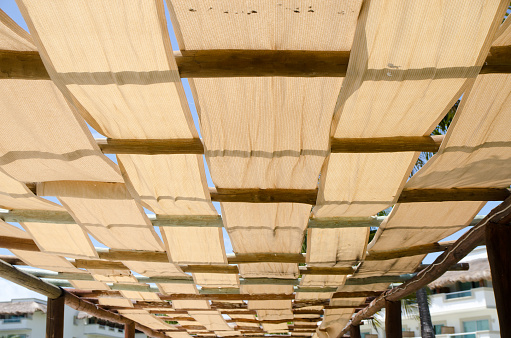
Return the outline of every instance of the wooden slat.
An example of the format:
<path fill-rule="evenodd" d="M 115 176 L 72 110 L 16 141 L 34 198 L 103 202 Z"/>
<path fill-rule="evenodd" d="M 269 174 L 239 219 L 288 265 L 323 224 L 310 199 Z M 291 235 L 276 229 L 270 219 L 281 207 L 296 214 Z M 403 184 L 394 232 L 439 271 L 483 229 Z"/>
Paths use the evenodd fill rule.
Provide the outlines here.
<path fill-rule="evenodd" d="M 10 249 L 15 249 L 29 251 L 40 251 L 40 250 L 36 244 L 32 239 L 19 238 L 15 237 L 4 236 L 0 236 L 0 247 Z"/>
<path fill-rule="evenodd" d="M 106 260 L 117 261 L 129 260 L 147 262 L 168 262 L 168 258 L 166 252 L 140 251 L 122 250 L 97 248 L 99 258 Z M 251 254 L 246 254 L 228 255 L 228 264 L 256 263 L 261 262 L 298 263 L 305 263 L 306 259 L 305 254 L 291 254 L 283 253 L 279 254 L 267 253 L 255 253 Z M 453 242 L 443 242 L 398 249 L 388 251 L 374 252 L 374 251 L 367 255 L 365 260 L 384 260 L 424 254 L 441 251 L 443 251 Z M 25 250 L 32 251 L 40 251 L 35 242 L 31 239 L 23 239 L 5 236 L 0 236 L 0 248 Z M 302 267 L 301 272 L 308 274 L 342 274 L 349 273 L 349 268 L 326 268 L 307 267 L 305 271 Z M 235 272 L 233 268 L 220 265 L 217 271 Z M 202 265 L 193 265 L 188 272 L 196 272 L 201 271 Z M 217 269 L 213 266 L 205 268 L 204 272 L 210 272 Z"/>
<path fill-rule="evenodd" d="M 35 51 L 12 51 L 0 50 L 0 78 L 5 79 L 18 79 L 41 80 L 48 80 L 49 76 L 43 63 L 40 57 L 39 52 Z"/>
<path fill-rule="evenodd" d="M 321 51 L 251 50 L 188 50 L 190 51 L 174 52 L 175 58 L 181 78 L 241 77 L 281 76 L 292 77 L 345 77 L 351 52 Z M 0 78 L 7 79 L 50 79 L 38 52 L 0 51 Z M 497 73 L 511 73 L 511 51 L 509 45 L 501 47 L 492 47 L 481 70 L 480 74 Z"/>
<path fill-rule="evenodd" d="M 301 203 L 315 205 L 317 194 L 317 189 L 303 190 L 305 189 L 242 189 L 210 188 L 211 201 L 220 202 L 233 202 L 256 203 L 277 203 L 281 202 L 286 203 Z"/>
<path fill-rule="evenodd" d="M 9 210 L 7 211 L 0 211 L 0 218 L 6 222 L 29 222 L 48 223 L 71 224 L 77 223 L 67 211 L 36 210 Z"/>
<path fill-rule="evenodd" d="M 168 227 L 223 227 L 222 219 L 220 215 L 180 215 L 178 216 L 163 216 L 149 217 L 151 221 L 153 226 Z"/>
<path fill-rule="evenodd" d="M 49 298 L 54 299 L 64 296 L 66 304 L 76 310 L 86 312 L 96 317 L 118 323 L 123 324 L 129 321 L 126 318 L 110 312 L 101 309 L 90 303 L 84 301 L 64 290 L 43 281 L 38 278 L 20 271 L 11 265 L 0 260 L 0 276 L 22 286 L 39 293 Z M 141 331 L 152 337 L 161 338 L 166 337 L 151 329 L 139 324 L 137 324 L 136 328 Z"/>
<path fill-rule="evenodd" d="M 502 201 L 510 196 L 510 189 L 494 188 L 468 188 L 458 189 L 455 188 L 451 189 L 403 189 L 397 203 L 428 202 L 455 201 Z"/>
<path fill-rule="evenodd" d="M 325 51 L 245 50 L 197 50 L 195 51 L 182 51 L 181 55 L 175 53 L 176 61 L 181 77 L 198 78 L 223 77 L 285 76 L 290 77 L 296 76 L 301 77 L 345 77 L 350 53 L 343 51 Z"/>
<path fill-rule="evenodd" d="M 46 223 L 69 224 L 74 224 L 75 222 L 67 212 L 63 211 L 55 212 L 51 211 L 29 210 L 4 210 L 0 212 L 0 219 L 9 222 L 33 222 Z M 177 216 L 163 216 L 147 215 L 154 226 L 177 227 L 223 227 L 223 222 L 220 215 L 206 216 L 189 216 L 185 215 Z M 344 217 L 312 218 L 308 220 L 308 228 L 335 228 L 358 227 L 379 227 L 382 222 L 388 217 L 386 216 L 374 216 L 370 217 Z M 470 225 L 474 225 L 484 218 L 484 214 L 475 216 Z M 497 193 L 503 195 L 507 194 L 507 189 L 497 189 Z M 273 190 L 268 190 L 264 194 L 271 194 Z M 32 183 L 31 187 L 36 187 Z M 418 195 L 415 191 L 413 194 Z"/>
<path fill-rule="evenodd" d="M 234 255 L 228 255 L 227 258 L 229 264 L 254 263 L 263 262 L 270 262 L 293 263 L 305 263 L 305 255 L 300 253 L 301 254 L 297 254 L 279 253 L 281 254 L 273 253 L 265 253 L 243 254 L 239 254 Z"/>
<path fill-rule="evenodd" d="M 331 142 L 331 153 L 369 153 L 392 152 L 422 151 L 427 152 L 437 152 L 444 138 L 444 135 L 437 135 L 435 136 L 406 136 L 394 137 L 372 138 L 334 138 Z"/>
<path fill-rule="evenodd" d="M 509 224 L 511 221 L 511 196 L 494 209 L 478 224 L 464 234 L 429 266 L 420 272 L 414 277 L 408 281 L 387 291 L 375 299 L 365 308 L 361 311 L 357 313 L 338 335 L 341 336 L 349 330 L 350 325 L 359 325 L 361 321 L 373 315 L 385 306 L 385 300 L 397 301 L 413 293 L 427 285 L 442 275 L 452 266 L 468 254 L 485 240 L 485 226 L 490 223 L 499 224 Z"/>
<path fill-rule="evenodd" d="M 366 256 L 365 261 L 384 260 L 392 259 L 411 256 L 420 255 L 447 250 L 455 241 L 445 241 L 447 242 L 434 243 L 422 245 L 414 246 L 406 248 L 401 248 L 385 251 L 370 251 L 368 255 Z"/>
<path fill-rule="evenodd" d="M 422 136 L 418 137 L 404 136 L 377 138 L 333 138 L 331 142 L 331 153 L 371 153 L 394 152 L 419 151 L 430 152 L 437 152 L 445 136 L 443 135 L 437 135 L 433 136 Z M 149 155 L 162 154 L 204 154 L 204 148 L 201 139 L 149 139 L 145 140 L 135 139 L 96 139 L 96 142 L 104 154 L 145 154 Z"/>
<path fill-rule="evenodd" d="M 383 291 L 359 291 L 357 292 L 338 292 L 334 293 L 332 298 L 347 298 L 366 297 L 379 296 L 381 295 Z"/>
<path fill-rule="evenodd" d="M 133 139 L 96 139 L 96 142 L 104 154 L 145 154 L 149 155 L 162 154 L 204 154 L 204 148 L 201 140 L 197 138 L 193 138 L 191 139 L 147 139 L 143 140 Z"/>

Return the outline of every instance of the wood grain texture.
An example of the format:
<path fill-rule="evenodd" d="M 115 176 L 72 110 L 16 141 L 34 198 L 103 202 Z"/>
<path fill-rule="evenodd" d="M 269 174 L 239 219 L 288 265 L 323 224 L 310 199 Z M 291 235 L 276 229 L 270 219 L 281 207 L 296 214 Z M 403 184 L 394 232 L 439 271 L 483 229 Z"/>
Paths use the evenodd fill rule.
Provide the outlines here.
<path fill-rule="evenodd" d="M 315 205 L 317 194 L 317 189 L 306 190 L 302 189 L 238 189 L 216 188 L 210 188 L 211 201 L 220 202 L 233 202 L 256 203 L 301 203 Z"/>
<path fill-rule="evenodd" d="M 345 77 L 351 52 L 337 51 L 249 50 L 190 50 L 173 53 L 179 70 L 180 77 L 185 78 L 247 77 L 275 76 L 298 77 Z M 48 80 L 49 76 L 41 59 L 38 52 L 30 51 L 11 51 L 1 50 L 0 55 L 0 78 L 9 79 L 21 79 Z M 511 73 L 511 51 L 509 46 L 500 46 L 492 47 L 481 70 L 480 74 L 497 73 Z"/>
<path fill-rule="evenodd" d="M 170 139 L 166 140 L 158 139 L 147 139 L 143 140 L 131 139 L 112 139 L 96 139 L 96 141 L 103 153 L 114 154 L 143 154 L 147 155 L 164 154 L 204 154 L 204 148 L 201 140 L 196 138 L 192 139 Z"/>
<path fill-rule="evenodd" d="M 433 281 L 442 275 L 452 266 L 468 254 L 485 240 L 485 227 L 490 223 L 507 225 L 511 222 L 511 198 L 507 198 L 506 200 L 495 208 L 482 220 L 476 225 L 465 233 L 430 265 L 408 281 L 386 292 L 375 299 L 365 308 L 361 311 L 357 313 L 339 334 L 341 336 L 349 330 L 350 325 L 359 325 L 362 320 L 371 316 L 384 307 L 386 300 L 397 301 L 404 297 L 415 292 Z"/>
<path fill-rule="evenodd" d="M 486 244 L 491 271 L 493 287 L 499 322 L 500 332 L 502 337 L 511 337 L 511 324 L 509 319 L 511 318 L 511 304 L 509 300 L 511 296 L 511 246 L 509 245 L 511 237 L 510 231 L 511 227 L 511 217 L 507 224 L 490 222 L 486 226 L 485 237 L 486 235 Z"/>
<path fill-rule="evenodd" d="M 436 135 L 434 136 L 407 136 L 393 137 L 371 138 L 333 138 L 331 142 L 331 153 L 369 153 L 392 152 L 418 151 L 431 152 L 437 152 L 444 138 L 444 135 Z"/>
<path fill-rule="evenodd" d="M 0 218 L 6 222 L 29 222 L 48 223 L 71 224 L 75 224 L 76 222 L 67 211 L 36 210 L 11 210 L 0 212 Z"/>
<path fill-rule="evenodd" d="M 385 327 L 386 337 L 391 338 L 401 338 L 402 336 L 401 308 L 401 301 L 388 301 L 388 299 L 385 303 Z"/>
<path fill-rule="evenodd" d="M 427 244 L 414 246 L 406 248 L 401 248 L 385 251 L 370 251 L 365 259 L 366 261 L 383 260 L 393 259 L 418 255 L 421 255 L 434 252 L 444 251 L 450 247 L 455 241 L 445 241 L 447 242 L 433 243 Z"/>
<path fill-rule="evenodd" d="M 47 303 L 46 322 L 46 338 L 63 338 L 64 326 L 65 295 L 61 295 L 60 297 L 53 299 L 49 297 Z"/>
<path fill-rule="evenodd" d="M 127 338 L 135 338 L 135 324 L 134 322 L 130 322 L 125 324 L 124 325 L 124 337 Z"/>
<path fill-rule="evenodd" d="M 350 337 L 353 338 L 361 338 L 360 326 L 358 325 L 352 325 L 350 328 Z"/>
<path fill-rule="evenodd" d="M 42 80 L 49 80 L 49 76 L 38 52 L 36 51 L 14 51 L 0 50 L 0 78 L 5 79 L 19 79 Z"/>
<path fill-rule="evenodd" d="M 456 201 L 502 201 L 510 196 L 510 190 L 506 188 L 454 188 L 450 189 L 404 189 L 398 199 L 398 203 L 429 202 Z"/>

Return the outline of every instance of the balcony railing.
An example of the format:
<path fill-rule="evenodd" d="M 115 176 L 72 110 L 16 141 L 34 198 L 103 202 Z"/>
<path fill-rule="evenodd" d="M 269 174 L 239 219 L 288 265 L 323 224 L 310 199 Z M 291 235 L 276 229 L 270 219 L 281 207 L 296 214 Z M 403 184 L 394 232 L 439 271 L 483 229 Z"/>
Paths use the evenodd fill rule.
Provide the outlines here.
<path fill-rule="evenodd" d="M 498 331 L 493 331 L 486 330 L 482 331 L 468 332 L 463 333 L 445 334 L 438 334 L 437 333 L 436 338 L 500 338 L 500 332 Z"/>

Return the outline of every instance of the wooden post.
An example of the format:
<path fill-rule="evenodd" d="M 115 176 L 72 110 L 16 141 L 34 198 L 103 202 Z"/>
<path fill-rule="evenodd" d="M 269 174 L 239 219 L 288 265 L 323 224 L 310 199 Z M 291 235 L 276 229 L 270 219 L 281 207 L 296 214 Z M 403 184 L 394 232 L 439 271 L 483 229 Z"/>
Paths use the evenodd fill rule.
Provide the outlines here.
<path fill-rule="evenodd" d="M 129 322 L 125 324 L 125 329 L 124 327 L 125 334 L 125 338 L 135 338 L 135 323 L 133 322 Z"/>
<path fill-rule="evenodd" d="M 353 338 L 361 338 L 360 327 L 359 325 L 352 325 L 350 328 L 350 337 Z"/>
<path fill-rule="evenodd" d="M 54 299 L 48 298 L 47 308 L 46 329 L 46 338 L 63 338 L 64 322 L 64 313 L 65 299 L 64 295 Z"/>
<path fill-rule="evenodd" d="M 386 338 L 402 338 L 401 308 L 401 301 L 393 301 L 385 300 L 385 322 Z"/>
<path fill-rule="evenodd" d="M 511 323 L 509 319 L 511 318 L 511 303 L 509 302 L 511 295 L 511 272 L 510 268 L 511 260 L 511 246 L 508 244 L 511 237 L 509 224 L 501 224 L 489 222 L 486 226 L 486 240 L 487 250 L 491 271 L 493 287 L 500 326 L 501 337 L 511 337 Z"/>

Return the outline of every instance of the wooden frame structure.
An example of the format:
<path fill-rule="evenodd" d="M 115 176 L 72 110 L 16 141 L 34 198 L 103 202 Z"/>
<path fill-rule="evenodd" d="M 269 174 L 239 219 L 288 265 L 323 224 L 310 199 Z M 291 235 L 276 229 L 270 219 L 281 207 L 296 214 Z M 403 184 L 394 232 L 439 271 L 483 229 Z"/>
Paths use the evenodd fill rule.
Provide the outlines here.
<path fill-rule="evenodd" d="M 64 304 L 125 326 L 125 337 L 133 337 L 137 328 L 152 337 L 277 337 L 273 333 L 316 338 L 360 336 L 360 321 L 386 306 L 388 337 L 400 335 L 399 299 L 451 269 L 468 269 L 457 261 L 486 239 L 496 294 L 506 299 L 510 275 L 500 267 L 508 263 L 507 229 L 511 219 L 511 171 L 511 139 L 507 134 L 511 111 L 511 23 L 502 19 L 509 3 L 504 0 L 466 6 L 463 15 L 437 19 L 436 15 L 461 9 L 461 0 L 436 5 L 433 11 L 424 4 L 410 5 L 396 18 L 381 17 L 382 8 L 402 8 L 402 0 L 351 1 L 350 5 L 317 3 L 305 8 L 260 4 L 260 8 L 238 8 L 235 2 L 224 1 L 221 9 L 175 0 L 136 0 L 102 3 L 101 10 L 74 0 L 44 8 L 38 0 L 17 0 L 32 35 L 19 28 L 3 11 L 0 16 L 0 82 L 2 133 L 0 140 L 0 207 L 0 247 L 11 250 L 14 256 L 0 256 L 0 276 L 48 296 L 47 338 L 62 338 Z M 454 120 L 446 135 L 429 135 L 447 111 L 463 95 Z M 428 164 L 407 180 L 420 151 L 435 153 Z M 172 51 L 165 15 L 165 1 L 181 51 Z M 502 319 L 511 315 L 508 303 L 497 302 L 503 334 L 511 330 Z M 485 202 L 506 200 L 486 216 L 475 216 Z M 188 101 L 192 95 L 199 112 L 201 137 L 194 124 Z M 472 225 L 458 241 L 442 242 L 442 237 Z M 425 253 L 444 252 L 431 266 L 420 265 Z M 226 229 L 236 253 L 226 255 L 222 229 Z M 108 138 L 94 140 L 85 122 Z M 187 99 L 180 78 L 189 78 L 191 93 Z M 207 187 L 203 155 L 215 186 Z M 379 228 L 374 239 L 368 244 L 369 228 Z M 393 206 L 389 216 L 369 216 Z M 93 247 L 90 235 L 106 247 Z M 211 202 L 221 202 L 221 216 Z M 403 283 L 389 290 L 381 284 Z M 116 164 L 104 154 L 116 154 Z M 59 205 L 42 197 L 57 197 Z"/>

